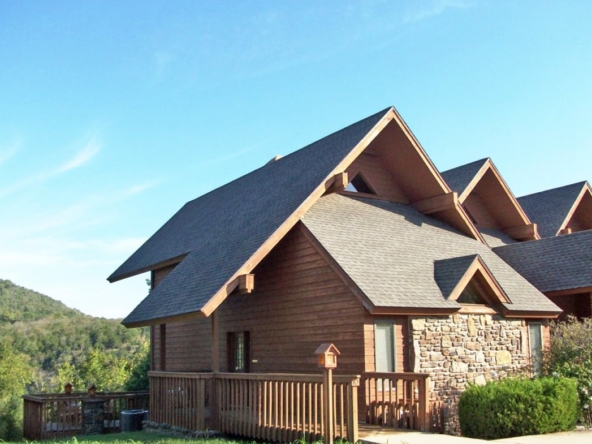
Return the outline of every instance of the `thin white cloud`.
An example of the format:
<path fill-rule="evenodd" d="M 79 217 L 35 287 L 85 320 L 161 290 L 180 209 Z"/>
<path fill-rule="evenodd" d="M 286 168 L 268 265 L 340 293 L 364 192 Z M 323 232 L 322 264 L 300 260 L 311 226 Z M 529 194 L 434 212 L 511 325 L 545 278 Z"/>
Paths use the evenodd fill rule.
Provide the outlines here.
<path fill-rule="evenodd" d="M 443 13 L 448 9 L 464 9 L 469 8 L 475 5 L 474 1 L 462 0 L 436 0 L 429 2 L 429 5 L 418 10 L 411 11 L 406 14 L 404 20 L 406 23 L 417 22 L 429 18 L 437 16 Z"/>
<path fill-rule="evenodd" d="M 100 145 L 95 138 L 92 138 L 83 149 L 78 152 L 73 158 L 64 164 L 56 170 L 56 174 L 60 174 L 65 172 L 79 167 L 85 164 L 93 158 L 101 149 Z"/>
<path fill-rule="evenodd" d="M 1 147 L 0 145 L 0 165 L 1 165 L 6 162 L 11 158 L 20 150 L 22 144 L 23 143 L 19 140 L 15 142 L 6 147 Z"/>

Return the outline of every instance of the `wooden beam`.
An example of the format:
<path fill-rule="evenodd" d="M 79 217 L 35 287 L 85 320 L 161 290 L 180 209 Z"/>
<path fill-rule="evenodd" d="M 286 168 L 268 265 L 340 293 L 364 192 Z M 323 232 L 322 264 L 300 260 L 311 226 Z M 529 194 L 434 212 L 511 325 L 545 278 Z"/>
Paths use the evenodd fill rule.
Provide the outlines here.
<path fill-rule="evenodd" d="M 581 287 L 579 288 L 575 288 L 563 290 L 544 292 L 545 295 L 549 297 L 561 296 L 565 296 L 581 294 L 592 292 L 592 287 Z"/>
<path fill-rule="evenodd" d="M 255 274 L 244 274 L 239 276 L 238 277 L 238 288 L 237 290 L 239 294 L 246 294 L 251 293 L 254 289 L 254 284 Z"/>
<path fill-rule="evenodd" d="M 160 366 L 159 370 L 162 371 L 166 371 L 166 324 L 160 324 L 159 328 L 160 336 L 159 335 L 160 347 L 159 349 L 160 353 Z"/>
<path fill-rule="evenodd" d="M 211 353 L 211 368 L 213 373 L 219 372 L 219 329 L 218 310 L 215 310 L 211 315 L 211 346 L 212 344 Z"/>
<path fill-rule="evenodd" d="M 516 240 L 533 240 L 538 239 L 538 227 L 536 223 L 533 223 L 525 225 L 509 228 L 502 231 L 510 237 Z"/>
<path fill-rule="evenodd" d="M 568 227 L 569 228 L 565 228 L 559 231 L 558 235 L 563 235 L 570 234 L 572 233 L 572 229 Z"/>
<path fill-rule="evenodd" d="M 426 215 L 446 210 L 455 208 L 458 203 L 458 195 L 456 191 L 451 192 L 428 198 L 418 201 L 412 203 L 412 206 L 417 210 L 423 214 Z"/>
<path fill-rule="evenodd" d="M 346 188 L 349 183 L 348 172 L 342 172 L 338 173 L 326 182 L 326 194 L 337 193 L 335 192 L 340 192 L 346 189 Z"/>

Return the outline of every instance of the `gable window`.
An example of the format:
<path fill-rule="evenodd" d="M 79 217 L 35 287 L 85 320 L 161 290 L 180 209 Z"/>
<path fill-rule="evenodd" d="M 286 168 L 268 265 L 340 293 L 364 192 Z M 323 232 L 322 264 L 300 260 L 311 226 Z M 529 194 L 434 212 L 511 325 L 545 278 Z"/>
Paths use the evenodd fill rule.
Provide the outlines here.
<path fill-rule="evenodd" d="M 471 281 L 465 288 L 460 295 L 457 300 L 458 303 L 463 304 L 481 304 L 485 306 L 486 302 L 481 295 L 479 290 L 475 284 Z"/>
<path fill-rule="evenodd" d="M 542 324 L 538 323 L 530 323 L 529 326 L 529 333 L 530 355 L 532 369 L 533 375 L 539 375 L 541 371 L 542 363 Z"/>
<path fill-rule="evenodd" d="M 227 336 L 228 348 L 228 372 L 238 372 L 242 373 L 249 372 L 250 368 L 250 335 L 248 331 L 243 332 L 229 332 Z"/>
<path fill-rule="evenodd" d="M 395 357 L 395 343 L 394 326 L 392 322 L 377 322 L 375 325 L 375 372 L 396 372 Z"/>
<path fill-rule="evenodd" d="M 345 191 L 356 192 L 361 193 L 372 194 L 376 194 L 367 183 L 366 181 L 359 172 L 350 182 L 345 189 Z"/>

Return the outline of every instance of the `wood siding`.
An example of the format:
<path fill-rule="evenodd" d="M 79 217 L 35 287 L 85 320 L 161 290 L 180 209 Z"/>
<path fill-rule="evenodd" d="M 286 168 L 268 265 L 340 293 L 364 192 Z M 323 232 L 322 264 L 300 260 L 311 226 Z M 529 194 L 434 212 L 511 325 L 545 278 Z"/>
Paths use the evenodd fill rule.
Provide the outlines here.
<path fill-rule="evenodd" d="M 375 357 L 375 322 L 392 322 L 394 329 L 395 359 L 395 372 L 410 372 L 410 352 L 408 322 L 408 318 L 404 316 L 386 317 L 376 317 L 366 314 L 364 317 L 364 330 L 365 352 L 364 360 L 365 372 L 376 372 Z"/>
<path fill-rule="evenodd" d="M 401 203 L 410 203 L 406 196 L 386 169 L 381 163 L 380 158 L 374 155 L 363 153 L 353 162 L 347 170 L 350 181 L 360 172 L 373 190 L 377 193 L 378 197 L 391 201 Z"/>
<path fill-rule="evenodd" d="M 218 308 L 220 372 L 228 371 L 227 356 L 227 336 L 229 332 L 249 331 L 250 337 L 250 372 L 318 373 L 318 369 L 314 352 L 322 342 L 333 342 L 340 351 L 337 373 L 360 374 L 365 370 L 365 323 L 369 316 L 359 300 L 349 289 L 300 230 L 298 224 L 255 269 L 255 290 L 250 294 L 233 294 Z M 189 321 L 172 323 L 166 325 L 166 371 L 207 371 L 211 369 L 211 319 L 197 319 Z M 160 342 L 159 327 L 153 329 L 155 371 L 158 370 Z"/>
<path fill-rule="evenodd" d="M 568 315 L 573 315 L 579 318 L 590 317 L 592 316 L 592 293 L 580 293 L 578 294 L 566 295 L 550 297 L 548 298 L 563 310 L 563 312 L 558 319 L 565 320 Z"/>

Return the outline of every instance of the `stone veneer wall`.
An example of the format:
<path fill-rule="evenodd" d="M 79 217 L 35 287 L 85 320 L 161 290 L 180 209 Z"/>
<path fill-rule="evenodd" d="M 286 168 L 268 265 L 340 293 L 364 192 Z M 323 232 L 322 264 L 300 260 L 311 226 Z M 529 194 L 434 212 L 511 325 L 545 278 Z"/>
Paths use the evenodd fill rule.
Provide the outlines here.
<path fill-rule="evenodd" d="M 443 409 L 443 424 L 445 433 L 460 435 L 457 406 L 459 396 L 469 383 L 483 384 L 492 379 L 497 379 L 527 367 L 529 356 L 526 323 L 522 320 L 507 319 L 500 316 L 455 314 L 447 317 L 410 318 L 410 340 L 412 340 L 412 371 L 430 374 L 431 401 L 441 401 Z"/>

